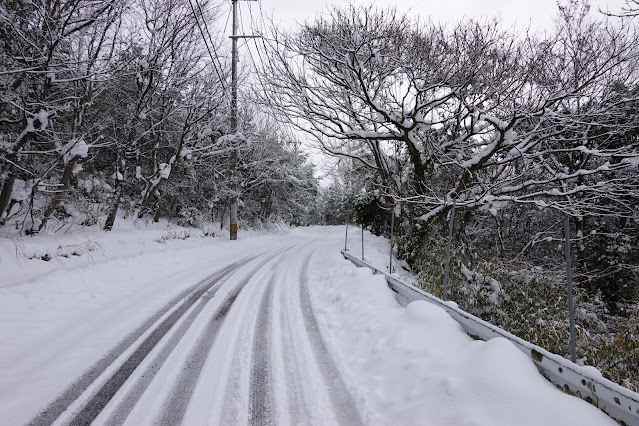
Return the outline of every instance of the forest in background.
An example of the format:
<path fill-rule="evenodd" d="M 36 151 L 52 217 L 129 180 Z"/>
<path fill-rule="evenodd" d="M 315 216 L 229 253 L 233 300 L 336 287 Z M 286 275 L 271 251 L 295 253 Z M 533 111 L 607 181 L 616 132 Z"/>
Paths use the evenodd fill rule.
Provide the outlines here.
<path fill-rule="evenodd" d="M 0 226 L 29 234 L 46 230 L 61 231 L 79 225 L 99 225 L 109 231 L 119 215 L 149 220 L 165 217 L 191 227 L 208 222 L 226 223 L 231 199 L 239 194 L 244 224 L 254 225 L 278 221 L 301 222 L 319 188 L 307 157 L 287 132 L 247 102 L 240 103 L 238 133 L 230 130 L 230 59 L 216 52 L 229 51 L 221 36 L 215 38 L 209 30 L 220 16 L 221 3 L 173 0 L 49 1 L 13 0 L 0 4 Z M 239 151 L 238 174 L 234 174 L 233 152 Z"/>
<path fill-rule="evenodd" d="M 596 366 L 609 378 L 636 391 L 639 379 L 639 98 L 637 2 L 632 0 L 615 17 L 591 10 L 587 1 L 571 0 L 559 3 L 554 31 L 536 34 L 520 29 L 505 28 L 497 21 L 468 19 L 452 26 L 374 6 L 337 8 L 288 32 L 271 26 L 259 42 L 261 60 L 253 77 L 242 67 L 248 89 L 240 97 L 239 132 L 231 132 L 228 39 L 212 30 L 222 17 L 222 2 L 167 0 L 9 0 L 0 4 L 0 232 L 4 235 L 64 232 L 90 225 L 109 230 L 122 215 L 148 221 L 162 217 L 184 226 L 227 225 L 231 200 L 239 195 L 241 225 L 256 226 L 283 221 L 293 224 L 344 224 L 349 218 L 377 234 L 388 234 L 394 210 L 397 256 L 417 274 L 421 288 L 441 297 L 449 218 L 456 206 L 449 297 L 464 309 L 558 354 L 569 355 L 562 223 L 567 215 L 572 227 L 579 362 Z M 328 183 L 322 188 L 299 140 L 310 142 L 338 160 Z M 237 174 L 234 169 L 233 152 L 240 152 Z"/>

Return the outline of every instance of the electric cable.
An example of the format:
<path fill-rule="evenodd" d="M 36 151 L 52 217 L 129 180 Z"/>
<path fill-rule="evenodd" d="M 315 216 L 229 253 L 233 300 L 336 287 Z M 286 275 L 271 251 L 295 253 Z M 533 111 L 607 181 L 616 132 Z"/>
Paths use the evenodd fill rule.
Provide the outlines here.
<path fill-rule="evenodd" d="M 225 81 L 222 77 L 221 71 L 217 67 L 216 63 L 217 51 L 215 57 L 212 53 L 201 25 L 200 24 L 197 13 L 191 1 L 188 1 L 194 16 L 197 25 L 207 50 L 212 61 L 212 64 L 224 91 L 226 92 L 226 88 Z M 200 15 L 202 13 L 202 10 L 197 0 L 194 0 L 200 11 Z M 204 21 L 206 27 L 206 22 L 202 14 L 202 20 Z M 211 38 L 211 42 L 213 45 L 213 50 L 215 51 L 214 45 Z M 207 28 L 207 32 L 210 39 L 210 35 Z M 221 69 L 221 63 L 220 66 Z"/>

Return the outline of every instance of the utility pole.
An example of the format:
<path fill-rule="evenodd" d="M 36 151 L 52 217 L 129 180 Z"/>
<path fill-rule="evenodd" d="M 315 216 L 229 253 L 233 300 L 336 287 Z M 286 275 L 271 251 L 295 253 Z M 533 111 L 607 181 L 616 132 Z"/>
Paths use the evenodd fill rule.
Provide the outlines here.
<path fill-rule="evenodd" d="M 236 135 L 238 128 L 237 93 L 237 0 L 232 0 L 232 34 L 231 38 L 232 46 L 232 54 L 231 75 L 232 79 L 231 86 L 231 132 Z M 237 232 L 238 188 L 238 150 L 236 149 L 232 153 L 234 176 L 234 183 L 235 185 L 233 199 L 231 204 L 230 221 L 230 240 L 237 240 Z"/>
<path fill-rule="evenodd" d="M 238 60 L 237 53 L 237 40 L 240 38 L 256 38 L 260 36 L 237 35 L 238 22 L 237 17 L 237 2 L 240 0 L 232 0 L 232 35 L 230 36 L 232 44 L 231 85 L 231 132 L 237 135 L 238 127 L 238 118 L 237 95 L 238 82 L 237 69 Z M 237 240 L 237 234 L 238 203 L 239 191 L 238 157 L 239 153 L 237 147 L 233 152 L 232 156 L 234 175 L 234 193 L 231 205 L 230 220 L 230 240 Z M 258 1 L 256 0 L 243 0 L 246 1 Z"/>

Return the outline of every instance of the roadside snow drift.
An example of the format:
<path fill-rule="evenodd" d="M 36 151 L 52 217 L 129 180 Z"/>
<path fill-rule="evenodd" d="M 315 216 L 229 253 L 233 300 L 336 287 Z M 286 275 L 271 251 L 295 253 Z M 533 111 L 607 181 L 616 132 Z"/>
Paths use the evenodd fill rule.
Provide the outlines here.
<path fill-rule="evenodd" d="M 539 374 L 535 366 L 526 356 L 507 340 L 498 337 L 487 342 L 474 340 L 442 309 L 425 301 L 414 301 L 404 308 L 397 303 L 384 278 L 365 268 L 354 268 L 351 262 L 344 259 L 336 246 L 332 251 L 316 252 L 310 269 L 315 312 L 323 334 L 330 346 L 337 364 L 343 368 L 344 379 L 359 402 L 364 422 L 368 424 L 451 425 L 591 425 L 616 424 L 600 410 L 579 399 L 561 392 Z M 381 267 L 388 262 L 388 243 L 367 233 L 365 244 L 365 257 Z M 360 236 L 353 233 L 348 248 L 361 255 Z"/>
<path fill-rule="evenodd" d="M 247 265 L 221 281 L 218 293 L 208 292 L 163 338 L 94 421 L 104 425 L 113 413 L 126 413 L 126 424 L 146 424 L 174 416 L 167 401 L 180 397 L 181 386 L 192 390 L 187 400 L 180 400 L 182 424 L 246 424 L 252 419 L 271 419 L 274 424 L 334 424 L 350 420 L 375 425 L 593 425 L 614 424 L 605 414 L 583 401 L 560 392 L 538 374 L 533 364 L 510 343 L 500 338 L 487 342 L 471 340 L 454 320 L 440 308 L 419 300 L 404 308 L 396 302 L 383 277 L 355 267 L 339 255 L 344 243 L 342 227 L 316 227 L 269 235 L 242 234 L 236 243 L 220 238 L 165 239 L 156 232 L 128 230 L 126 236 L 102 238 L 99 256 L 61 257 L 52 262 L 11 258 L 5 249 L 0 267 L 10 271 L 11 280 L 0 291 L 0 417 L 5 425 L 27 424 L 81 375 L 161 307 L 204 278 L 244 258 Z M 140 403 L 128 411 L 119 409 L 127 402 L 122 392 L 131 391 L 157 358 L 166 360 L 140 397 Z M 25 252 L 38 247 L 63 247 L 85 244 L 77 236 L 47 237 L 23 242 Z M 366 233 L 367 260 L 382 262 L 388 259 L 388 242 Z M 65 424 L 117 366 L 115 362 L 58 421 Z M 202 373 L 186 373 L 195 360 Z M 360 242 L 352 236 L 351 247 Z M 254 412 L 264 406 L 267 413 Z M 85 236 L 87 242 L 98 235 Z M 253 392 L 257 382 L 261 392 Z"/>

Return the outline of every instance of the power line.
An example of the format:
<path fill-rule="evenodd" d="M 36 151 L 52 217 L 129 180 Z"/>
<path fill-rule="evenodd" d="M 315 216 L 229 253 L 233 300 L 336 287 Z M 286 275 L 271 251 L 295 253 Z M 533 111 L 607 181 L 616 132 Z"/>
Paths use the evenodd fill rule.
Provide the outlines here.
<path fill-rule="evenodd" d="M 198 0 L 194 0 L 197 6 L 203 21 L 206 32 L 208 34 L 211 45 L 212 48 L 215 54 L 215 58 L 217 59 L 220 69 L 223 69 L 221 62 L 219 60 L 219 55 L 217 51 L 216 50 L 215 43 L 213 42 L 213 38 L 209 30 L 207 21 L 204 18 L 204 14 Z"/>
<path fill-rule="evenodd" d="M 217 51 L 215 45 L 214 41 L 213 43 L 213 38 L 209 30 L 207 21 L 204 19 L 204 15 L 202 11 L 202 9 L 198 1 L 199 0 L 195 0 L 197 6 L 200 11 L 204 24 L 205 29 L 209 37 L 210 42 L 213 50 L 215 54 L 215 59 L 217 60 L 219 67 L 220 71 L 224 69 L 220 60 L 220 56 Z M 221 71 L 222 75 L 224 75 L 224 71 Z M 225 89 L 223 84 L 223 88 Z"/>
<path fill-rule="evenodd" d="M 231 7 L 228 11 L 227 17 L 226 20 L 222 34 L 226 34 L 227 29 L 232 10 L 232 8 Z"/>
<path fill-rule="evenodd" d="M 256 39 L 254 39 L 255 48 L 260 60 L 260 63 L 263 64 L 263 59 L 262 59 Z M 253 22 L 257 22 L 254 18 L 252 12 L 251 4 L 249 4 L 249 15 L 250 13 L 251 24 L 253 24 Z M 251 58 L 255 67 L 255 68 L 257 72 L 257 67 L 254 59 L 250 51 L 250 46 L 249 49 L 249 53 L 251 54 Z M 259 34 L 262 35 L 263 25 L 260 25 L 260 28 L 258 28 Z M 261 11 L 261 5 L 260 0 L 257 1 Z M 261 24 L 263 24 L 263 17 L 261 20 Z"/>
<path fill-rule="evenodd" d="M 256 73 L 258 72 L 258 67 L 254 57 L 251 51 L 251 47 L 247 41 L 243 44 L 247 46 L 248 53 Z M 246 33 L 244 27 L 241 10 L 239 8 L 238 12 L 240 18 L 239 23 L 242 33 Z M 252 28 L 253 18 L 250 2 L 249 5 L 249 11 L 251 18 L 251 26 Z M 256 43 L 255 45 L 259 55 L 259 49 Z M 251 36 L 252 39 L 260 38 L 262 37 L 255 37 Z M 262 59 L 260 55 L 260 60 Z"/>
<path fill-rule="evenodd" d="M 259 39 L 262 39 L 262 45 L 266 50 L 266 47 L 263 34 L 265 26 L 265 21 L 262 6 L 261 0 L 257 0 L 259 8 L 259 19 L 256 20 L 253 15 L 251 6 L 249 3 L 249 12 L 251 19 L 251 23 L 255 22 L 259 24 L 258 32 L 260 35 Z M 262 55 L 260 45 L 258 43 L 257 38 L 253 40 L 255 49 L 261 65 L 262 66 L 266 63 L 265 59 Z M 254 65 L 256 72 L 258 71 L 258 67 L 249 47 L 249 54 L 251 55 L 251 59 Z"/>
<path fill-rule="evenodd" d="M 212 64 L 224 91 L 226 91 L 226 86 L 220 70 L 222 68 L 221 63 L 220 64 L 220 68 L 219 70 L 216 64 L 216 59 L 219 61 L 212 38 L 208 29 L 204 15 L 198 1 L 194 0 L 202 17 L 202 21 L 203 21 L 212 46 L 215 53 L 215 55 L 212 53 L 203 30 L 200 24 L 197 13 L 191 1 L 188 1 L 194 16 L 197 25 L 207 50 L 212 61 Z"/>
<path fill-rule="evenodd" d="M 241 8 L 238 8 L 238 14 L 239 18 L 238 23 L 241 34 L 246 34 L 246 32 L 243 27 L 242 16 L 241 12 Z M 239 45 L 238 48 L 239 49 L 247 45 L 248 43 L 247 39 L 244 39 L 243 44 Z"/>
<path fill-rule="evenodd" d="M 260 12 L 260 20 L 262 24 L 262 29 L 264 29 L 264 22 L 265 22 L 263 9 L 262 6 L 262 1 L 258 0 L 258 4 Z M 260 62 L 263 64 L 265 63 L 259 48 L 259 46 L 257 46 L 257 41 L 255 41 L 256 46 L 256 50 L 260 58 Z M 266 38 L 262 37 L 262 45 L 266 51 L 266 44 L 265 39 Z"/>

